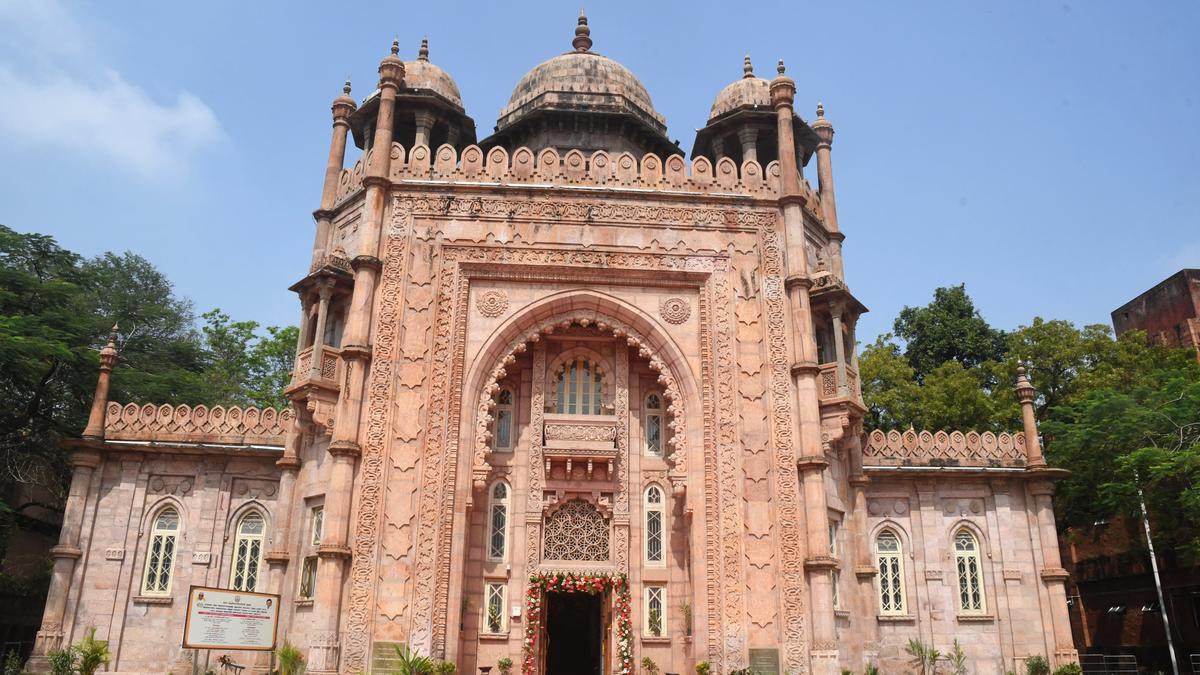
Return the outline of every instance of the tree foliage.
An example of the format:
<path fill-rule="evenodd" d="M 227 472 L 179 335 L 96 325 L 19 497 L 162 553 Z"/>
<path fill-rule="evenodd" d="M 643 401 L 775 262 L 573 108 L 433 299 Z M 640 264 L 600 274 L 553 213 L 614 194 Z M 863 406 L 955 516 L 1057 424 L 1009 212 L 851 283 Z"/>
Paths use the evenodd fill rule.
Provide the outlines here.
<path fill-rule="evenodd" d="M 884 335 L 861 351 L 859 366 L 869 426 L 885 429 L 1019 430 L 1021 413 L 1013 389 L 1017 367 L 1025 364 L 1038 395 L 1035 405 L 1048 461 L 1073 472 L 1059 484 L 1056 501 L 1060 525 L 1089 525 L 1117 513 L 1137 514 L 1137 486 L 1142 485 L 1157 533 L 1167 543 L 1189 546 L 1200 555 L 1200 550 L 1200 502 L 1200 369 L 1191 351 L 1149 345 L 1145 333 L 1131 331 L 1114 340 L 1107 325 L 1077 327 L 1068 321 L 1038 318 L 1008 333 L 987 326 L 962 286 L 938 289 L 927 307 L 905 308 L 895 323 L 896 333 Z"/>

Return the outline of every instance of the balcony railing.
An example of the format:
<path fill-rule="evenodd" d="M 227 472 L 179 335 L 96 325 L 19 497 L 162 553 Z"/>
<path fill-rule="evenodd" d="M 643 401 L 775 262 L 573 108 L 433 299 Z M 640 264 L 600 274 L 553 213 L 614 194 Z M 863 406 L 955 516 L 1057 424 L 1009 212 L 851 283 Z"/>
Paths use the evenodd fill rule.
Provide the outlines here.
<path fill-rule="evenodd" d="M 843 397 L 849 397 L 857 399 L 859 395 L 858 384 L 858 372 L 848 364 L 845 366 L 846 380 L 844 389 L 839 387 L 838 374 L 838 364 L 835 362 L 820 364 L 819 383 L 819 398 L 823 401 Z"/>
<path fill-rule="evenodd" d="M 545 466 L 546 476 L 561 476 L 568 479 L 611 479 L 613 475 L 613 463 L 616 457 L 617 419 L 616 415 L 586 415 L 546 413 L 543 429 Z"/>
<path fill-rule="evenodd" d="M 326 380 L 336 383 L 340 381 L 341 367 L 338 349 L 326 346 L 322 348 L 321 359 L 319 371 L 319 379 Z M 300 351 L 297 356 L 293 382 L 295 383 L 307 380 L 314 379 L 312 375 L 313 357 L 313 346 Z"/>
<path fill-rule="evenodd" d="M 107 405 L 105 440 L 281 446 L 293 415 L 291 407 L 280 410 L 272 408 L 208 406 L 129 404 L 111 402 Z"/>

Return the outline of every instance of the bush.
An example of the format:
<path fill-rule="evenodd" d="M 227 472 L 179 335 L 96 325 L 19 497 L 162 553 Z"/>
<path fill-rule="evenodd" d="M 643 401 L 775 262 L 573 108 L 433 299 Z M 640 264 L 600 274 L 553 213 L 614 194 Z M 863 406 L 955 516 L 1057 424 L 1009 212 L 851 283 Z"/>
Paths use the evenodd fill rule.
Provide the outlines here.
<path fill-rule="evenodd" d="M 276 651 L 276 657 L 280 675 L 296 675 L 302 671 L 304 666 L 304 658 L 300 650 L 296 646 L 285 639 L 282 645 Z"/>
<path fill-rule="evenodd" d="M 659 675 L 659 668 L 655 662 L 649 657 L 643 657 L 641 664 L 643 671 L 649 675 Z"/>
<path fill-rule="evenodd" d="M 400 663 L 400 675 L 433 675 L 434 665 L 432 661 L 428 657 L 422 656 L 412 651 L 406 645 L 395 647 L 398 659 Z"/>
<path fill-rule="evenodd" d="M 1024 662 L 1026 675 L 1050 675 L 1050 668 L 1046 659 L 1039 655 L 1034 655 L 1026 658 Z"/>
<path fill-rule="evenodd" d="M 863 675 L 880 675 L 879 670 L 877 666 L 873 664 L 869 664 L 864 667 Z"/>
<path fill-rule="evenodd" d="M 19 653 L 15 650 L 11 650 L 6 655 L 3 666 L 3 675 L 21 675 L 22 671 L 22 661 Z"/>
<path fill-rule="evenodd" d="M 711 665 L 707 660 L 699 661 L 695 666 L 695 670 L 698 675 L 710 675 Z"/>
<path fill-rule="evenodd" d="M 513 665 L 513 660 L 507 656 L 502 658 L 497 661 L 497 668 L 500 675 L 510 675 Z"/>
<path fill-rule="evenodd" d="M 111 654 L 108 648 L 108 641 L 95 639 L 96 628 L 92 627 L 82 640 L 73 647 L 78 655 L 76 667 L 79 675 L 93 675 L 102 665 L 106 665 L 110 662 Z"/>
<path fill-rule="evenodd" d="M 71 675 L 74 673 L 77 657 L 73 647 L 69 646 L 63 649 L 55 649 L 50 651 L 47 655 L 51 670 L 52 675 Z"/>
<path fill-rule="evenodd" d="M 1072 662 L 1060 666 L 1053 671 L 1053 675 L 1082 675 L 1083 671 L 1079 663 Z"/>
<path fill-rule="evenodd" d="M 437 675 L 455 675 L 457 669 L 455 663 L 443 660 L 439 660 L 434 665 L 434 673 Z"/>

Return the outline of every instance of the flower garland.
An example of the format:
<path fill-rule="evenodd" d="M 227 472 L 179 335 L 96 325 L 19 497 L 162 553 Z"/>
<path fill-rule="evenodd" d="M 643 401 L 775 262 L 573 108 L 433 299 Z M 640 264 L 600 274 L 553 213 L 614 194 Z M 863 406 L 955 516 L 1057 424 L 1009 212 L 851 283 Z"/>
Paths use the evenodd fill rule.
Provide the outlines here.
<path fill-rule="evenodd" d="M 556 572 L 531 575 L 525 597 L 525 635 L 523 643 L 523 675 L 534 675 L 537 667 L 537 637 L 540 631 L 545 593 L 550 592 L 584 592 L 592 595 L 611 590 L 613 594 L 618 664 L 614 671 L 615 675 L 632 675 L 634 671 L 632 644 L 631 603 L 629 584 L 625 574 L 607 572 L 593 573 Z"/>

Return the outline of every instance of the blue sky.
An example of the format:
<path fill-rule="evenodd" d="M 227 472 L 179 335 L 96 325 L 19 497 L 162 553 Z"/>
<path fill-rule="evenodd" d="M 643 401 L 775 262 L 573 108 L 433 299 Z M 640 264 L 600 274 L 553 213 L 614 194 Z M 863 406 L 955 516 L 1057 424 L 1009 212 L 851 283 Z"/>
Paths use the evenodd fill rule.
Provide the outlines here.
<path fill-rule="evenodd" d="M 748 51 L 764 77 L 782 56 L 798 85 L 797 108 L 807 117 L 820 99 L 837 131 L 833 159 L 848 283 L 869 308 L 859 331 L 864 342 L 888 328 L 901 306 L 927 303 L 935 287 L 963 282 L 993 325 L 1010 329 L 1039 316 L 1106 324 L 1110 311 L 1181 267 L 1200 265 L 1200 2 L 788 2 L 668 3 L 598 2 L 588 7 L 595 50 L 622 62 L 643 80 L 672 135 L 688 149 L 718 90 L 741 74 L 741 56 Z M 65 0 L 0 0 L 0 224 L 55 236 L 65 246 L 85 254 L 127 249 L 142 254 L 164 270 L 200 312 L 218 306 L 235 316 L 275 324 L 295 322 L 298 302 L 285 288 L 306 271 L 329 136 L 329 103 L 348 74 L 359 97 L 373 89 L 377 63 L 396 35 L 408 60 L 427 33 L 433 60 L 456 78 L 482 138 L 520 76 L 538 62 L 570 48 L 577 3 L 518 3 L 76 2 Z"/>

